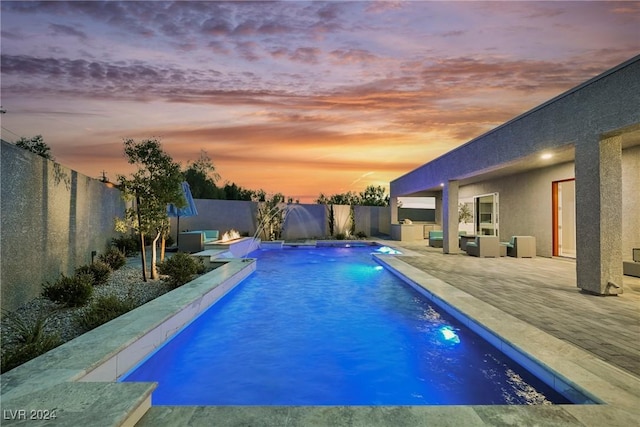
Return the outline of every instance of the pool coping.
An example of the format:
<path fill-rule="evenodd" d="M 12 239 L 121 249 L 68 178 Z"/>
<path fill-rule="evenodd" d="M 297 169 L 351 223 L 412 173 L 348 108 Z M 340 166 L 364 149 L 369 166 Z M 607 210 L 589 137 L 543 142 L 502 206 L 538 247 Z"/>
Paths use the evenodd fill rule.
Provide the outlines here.
<path fill-rule="evenodd" d="M 0 394 L 3 410 L 3 424 L 18 425 L 25 422 L 31 425 L 45 425 L 54 421 L 56 425 L 83 425 L 106 426 L 134 425 L 151 406 L 151 393 L 156 388 L 156 383 L 119 383 L 115 381 L 185 325 L 232 289 L 256 269 L 256 260 L 252 258 L 227 258 L 222 265 L 206 274 L 70 341 L 0 376 Z M 30 411 L 46 411 L 50 414 L 55 409 L 56 419 L 36 418 L 43 413 L 35 413 L 36 419 L 30 419 Z"/>

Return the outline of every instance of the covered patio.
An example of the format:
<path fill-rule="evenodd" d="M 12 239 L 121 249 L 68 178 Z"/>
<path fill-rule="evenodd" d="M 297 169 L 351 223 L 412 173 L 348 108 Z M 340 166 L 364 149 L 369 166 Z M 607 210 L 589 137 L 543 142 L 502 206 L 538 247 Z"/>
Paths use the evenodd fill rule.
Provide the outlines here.
<path fill-rule="evenodd" d="M 640 200 L 638 196 L 640 189 L 640 115 L 640 56 L 636 56 L 604 73 L 511 120 L 391 182 L 391 206 L 395 207 L 400 197 L 434 197 L 436 201 L 436 222 L 430 225 L 443 231 L 442 249 L 444 253 L 458 253 L 459 203 L 471 201 L 474 211 L 474 232 L 479 235 L 497 235 L 501 241 L 508 241 L 511 236 L 532 236 L 536 238 L 537 255 L 545 257 L 560 255 L 575 258 L 576 285 L 584 291 L 597 295 L 617 295 L 623 293 L 623 261 L 631 261 L 633 248 L 640 247 Z M 392 227 L 399 223 L 397 209 L 392 208 L 391 217 Z"/>

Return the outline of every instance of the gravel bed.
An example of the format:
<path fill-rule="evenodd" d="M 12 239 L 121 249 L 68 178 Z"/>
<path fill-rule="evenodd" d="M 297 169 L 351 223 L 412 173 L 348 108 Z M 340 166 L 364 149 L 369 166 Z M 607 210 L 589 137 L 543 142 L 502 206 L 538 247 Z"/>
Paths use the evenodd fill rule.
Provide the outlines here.
<path fill-rule="evenodd" d="M 150 280 L 145 283 L 142 279 L 141 267 L 126 265 L 120 269 L 112 272 L 108 282 L 103 285 L 95 286 L 90 302 L 101 296 L 115 295 L 122 300 L 130 298 L 139 306 L 172 290 L 163 280 Z M 70 308 L 63 307 L 43 297 L 39 296 L 21 306 L 14 312 L 24 322 L 30 325 L 34 324 L 39 316 L 47 316 L 47 320 L 44 328 L 46 333 L 58 333 L 62 341 L 66 342 L 86 332 L 77 323 L 74 318 L 85 310 L 88 304 L 82 307 Z M 7 316 L 3 316 L 2 322 L 0 322 L 0 331 L 2 342 L 2 354 L 10 345 L 15 335 Z"/>

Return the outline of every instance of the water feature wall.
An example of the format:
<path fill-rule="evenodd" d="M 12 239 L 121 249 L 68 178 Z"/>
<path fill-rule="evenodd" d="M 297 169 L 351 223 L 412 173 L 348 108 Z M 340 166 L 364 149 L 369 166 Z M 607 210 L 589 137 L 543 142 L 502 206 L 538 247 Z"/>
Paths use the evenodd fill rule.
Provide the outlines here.
<path fill-rule="evenodd" d="M 282 236 L 282 238 L 286 240 L 315 238 L 320 239 L 328 235 L 328 231 L 326 217 L 326 207 L 323 205 L 312 205 L 292 204 L 287 207 Z"/>

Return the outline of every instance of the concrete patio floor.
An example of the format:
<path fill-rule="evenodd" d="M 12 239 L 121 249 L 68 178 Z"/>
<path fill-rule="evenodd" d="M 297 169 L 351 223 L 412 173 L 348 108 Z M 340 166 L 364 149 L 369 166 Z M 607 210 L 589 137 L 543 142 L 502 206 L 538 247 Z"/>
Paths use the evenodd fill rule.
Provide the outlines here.
<path fill-rule="evenodd" d="M 452 301 L 460 303 L 462 312 L 475 311 L 475 315 L 500 329 L 510 332 L 516 347 L 538 347 L 547 359 L 568 366 L 569 378 L 591 385 L 599 396 L 606 396 L 607 403 L 600 405 L 482 406 L 328 407 L 152 407 L 140 421 L 139 426 L 175 425 L 338 426 L 485 426 L 489 425 L 530 426 L 621 426 L 635 425 L 639 416 L 640 390 L 640 279 L 624 276 L 624 294 L 614 297 L 600 297 L 581 293 L 576 286 L 575 263 L 571 260 L 539 258 L 529 259 L 501 258 L 473 258 L 465 254 L 445 255 L 442 250 L 428 247 L 426 242 L 409 243 L 385 242 L 404 249 L 405 255 L 390 260 L 396 270 L 415 281 L 437 290 L 439 296 L 450 294 Z"/>

